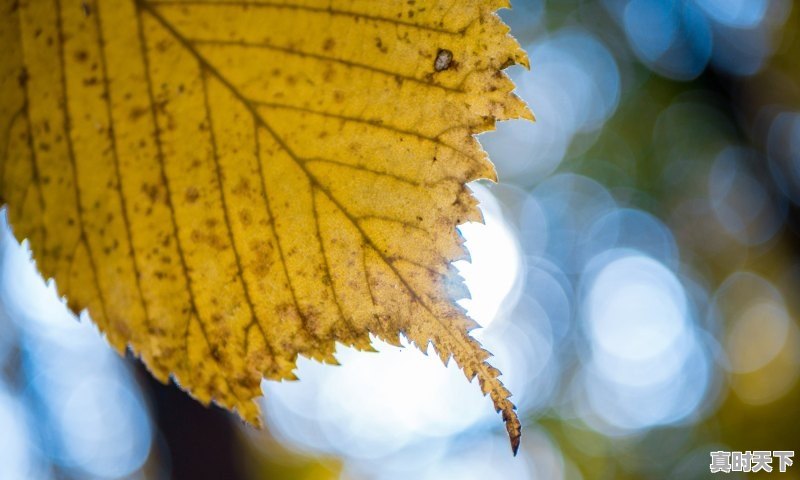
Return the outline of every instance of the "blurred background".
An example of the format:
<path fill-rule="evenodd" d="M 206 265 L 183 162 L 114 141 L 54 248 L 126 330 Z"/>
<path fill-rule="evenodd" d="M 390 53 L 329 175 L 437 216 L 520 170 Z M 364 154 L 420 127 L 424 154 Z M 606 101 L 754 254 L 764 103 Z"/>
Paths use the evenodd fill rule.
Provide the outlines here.
<path fill-rule="evenodd" d="M 0 244 L 0 479 L 203 479 L 520 479 L 707 478 L 711 450 L 800 450 L 800 209 L 800 6 L 789 0 L 517 0 L 502 15 L 531 56 L 532 70 L 509 69 L 521 95 L 537 114 L 538 123 L 510 122 L 479 138 L 497 165 L 501 184 L 475 183 L 487 224 L 462 226 L 474 262 L 458 265 L 474 296 L 462 303 L 485 328 L 474 333 L 493 354 L 526 425 L 519 455 L 512 458 L 500 417 L 457 368 L 416 351 L 378 344 L 379 354 L 339 349 L 340 368 L 299 360 L 298 383 L 263 382 L 266 430 L 253 431 L 219 408 L 204 408 L 173 387 L 160 385 L 133 359 L 119 359 L 86 318 L 74 319 L 35 272 L 26 246 L 17 245 L 3 222 Z M 800 464 L 783 476 L 800 478 Z"/>

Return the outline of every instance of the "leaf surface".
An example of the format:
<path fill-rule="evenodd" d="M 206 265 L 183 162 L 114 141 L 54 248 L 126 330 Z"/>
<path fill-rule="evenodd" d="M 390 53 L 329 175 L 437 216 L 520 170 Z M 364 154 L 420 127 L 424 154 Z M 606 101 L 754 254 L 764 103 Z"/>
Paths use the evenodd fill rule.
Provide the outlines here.
<path fill-rule="evenodd" d="M 492 128 L 496 120 L 531 116 L 501 69 L 528 60 L 494 12 L 507 2 L 496 0 L 371 1 L 367 0 L 190 1 L 98 0 L 0 0 L 0 133 L 0 193 L 16 238 L 28 240 L 42 275 L 54 279 L 73 311 L 86 310 L 120 353 L 129 345 L 161 382 L 171 377 L 204 404 L 213 401 L 237 412 L 249 422 L 259 423 L 260 379 L 292 379 L 298 354 L 334 364 L 335 341 L 369 350 L 369 332 L 396 345 L 400 333 L 424 350 L 431 341 L 444 362 L 453 356 L 470 380 L 477 376 L 505 420 L 515 451 L 521 427 L 496 370 L 486 362 L 489 355 L 467 332 L 476 326 L 453 301 L 466 295 L 450 262 L 466 257 L 455 226 L 481 217 L 466 183 L 479 178 L 495 179 L 495 171 L 472 134 Z"/>

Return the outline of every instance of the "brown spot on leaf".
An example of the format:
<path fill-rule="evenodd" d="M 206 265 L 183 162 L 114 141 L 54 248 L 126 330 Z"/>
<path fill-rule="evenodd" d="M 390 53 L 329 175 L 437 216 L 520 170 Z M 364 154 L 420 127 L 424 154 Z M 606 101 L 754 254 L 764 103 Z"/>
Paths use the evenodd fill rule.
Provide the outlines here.
<path fill-rule="evenodd" d="M 142 117 L 143 116 L 148 113 L 148 109 L 144 107 L 138 106 L 133 108 L 132 108 L 129 113 L 129 118 L 131 121 L 135 121 Z"/>
<path fill-rule="evenodd" d="M 434 64 L 434 68 L 436 72 L 440 72 L 446 70 L 450 68 L 453 61 L 453 54 L 450 50 L 444 49 L 439 49 L 435 58 Z"/>
<path fill-rule="evenodd" d="M 250 226 L 252 222 L 252 218 L 249 211 L 244 209 L 243 209 L 239 211 L 239 218 L 242 224 L 246 226 Z"/>
<path fill-rule="evenodd" d="M 247 195 L 250 191 L 251 188 L 248 179 L 245 177 L 240 177 L 239 181 L 234 187 L 232 192 L 237 195 Z"/>
<path fill-rule="evenodd" d="M 200 195 L 200 194 L 196 187 L 193 186 L 188 188 L 187 189 L 185 193 L 185 198 L 187 202 L 191 203 L 195 203 L 198 199 Z"/>
<path fill-rule="evenodd" d="M 375 40 L 375 45 L 376 47 L 380 52 L 385 54 L 388 53 L 388 47 L 385 45 L 380 37 L 376 37 Z"/>
<path fill-rule="evenodd" d="M 23 67 L 20 71 L 20 72 L 17 79 L 20 87 L 25 88 L 29 78 L 29 76 L 26 68 Z"/>

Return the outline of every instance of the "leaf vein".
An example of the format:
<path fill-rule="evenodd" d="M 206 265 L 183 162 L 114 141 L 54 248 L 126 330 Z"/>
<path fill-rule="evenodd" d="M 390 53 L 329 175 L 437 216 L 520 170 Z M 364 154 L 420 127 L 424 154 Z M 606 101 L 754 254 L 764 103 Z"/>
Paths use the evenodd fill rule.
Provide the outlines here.
<path fill-rule="evenodd" d="M 100 54 L 104 91 L 104 99 L 107 109 L 106 113 L 109 121 L 108 132 L 111 144 L 114 162 L 114 170 L 117 181 L 113 188 L 118 193 L 121 209 L 121 214 L 125 227 L 125 231 L 134 272 L 136 289 L 145 315 L 145 324 L 151 328 L 151 319 L 147 302 L 144 296 L 141 284 L 141 274 L 136 251 L 134 247 L 130 221 L 127 210 L 127 201 L 123 192 L 121 170 L 115 129 L 113 127 L 113 121 L 111 101 L 110 82 L 108 71 L 106 52 L 106 45 L 102 31 L 99 1 L 95 0 L 93 3 L 95 23 L 97 30 L 97 37 Z"/>
<path fill-rule="evenodd" d="M 415 137 L 421 140 L 428 141 L 436 145 L 446 148 L 471 160 L 475 160 L 472 156 L 465 152 L 457 148 L 442 141 L 440 138 L 446 131 L 434 136 L 429 136 L 413 130 L 405 129 L 387 124 L 381 120 L 361 118 L 317 110 L 309 108 L 271 102 L 255 101 L 247 101 L 253 105 L 269 108 L 289 110 L 336 119 L 346 122 L 366 124 L 378 128 L 394 132 L 403 135 Z M 448 128 L 448 131 L 454 129 L 468 127 L 468 125 L 458 125 Z"/>
<path fill-rule="evenodd" d="M 445 91 L 456 93 L 466 93 L 462 88 L 452 87 L 412 76 L 377 67 L 370 65 L 330 56 L 301 51 L 295 49 L 277 46 L 264 43 L 256 43 L 233 40 L 222 40 L 216 39 L 212 40 L 187 38 L 187 41 L 195 45 L 207 45 L 224 47 L 229 46 L 235 46 L 244 48 L 261 49 L 276 51 L 303 58 L 307 58 L 340 64 L 352 68 L 361 69 L 387 76 L 399 80 L 413 82 L 427 87 L 438 88 Z"/>
<path fill-rule="evenodd" d="M 4 187 L 6 183 L 6 165 L 8 162 L 8 155 L 10 150 L 11 138 L 11 134 L 16 123 L 22 116 L 22 114 L 26 108 L 26 104 L 23 104 L 11 117 L 4 133 L 4 141 L 2 155 L 0 166 L 0 198 L 5 190 Z"/>
<path fill-rule="evenodd" d="M 298 161 L 308 164 L 309 163 L 324 163 L 338 166 L 383 177 L 389 178 L 394 180 L 417 188 L 423 186 L 418 182 L 392 173 L 369 168 L 362 165 L 356 165 L 336 160 L 318 157 L 314 157 L 312 158 L 299 158 Z"/>
<path fill-rule="evenodd" d="M 188 335 L 193 313 L 201 325 L 200 318 L 184 253 L 178 232 L 178 227 L 169 181 L 167 176 L 161 136 L 162 133 L 158 124 L 155 98 L 153 90 L 153 82 L 150 71 L 150 62 L 142 23 L 141 9 L 136 8 L 139 45 L 144 66 L 145 81 L 148 92 L 151 118 L 153 123 L 155 143 L 160 176 L 166 192 L 166 202 L 169 212 L 178 255 L 188 293 L 191 311 L 185 325 L 184 357 L 187 362 L 189 357 L 188 352 Z"/>
<path fill-rule="evenodd" d="M 90 243 L 87 238 L 83 208 L 81 202 L 81 191 L 79 183 L 78 167 L 71 136 L 72 130 L 67 91 L 66 70 L 66 62 L 64 50 L 64 40 L 57 42 L 58 47 L 62 100 L 62 105 L 64 120 L 64 129 L 69 161 L 72 169 L 76 207 L 80 232 L 79 242 L 83 243 L 86 249 L 90 267 L 94 281 L 94 286 L 97 291 L 98 299 L 100 303 L 104 321 L 107 325 L 111 320 L 108 314 L 104 293 L 100 285 L 98 271 Z M 62 11 L 61 0 L 55 0 L 56 10 L 56 27 L 60 39 L 64 39 Z"/>
<path fill-rule="evenodd" d="M 260 149 L 259 130 L 255 117 L 253 117 L 254 123 L 255 148 L 258 167 L 261 180 L 262 192 L 269 219 L 269 223 L 275 239 L 281 262 L 295 308 L 303 323 L 305 331 L 313 336 L 313 332 L 308 327 L 308 321 L 303 311 L 300 307 L 288 268 L 278 232 L 274 220 L 273 213 L 269 199 L 266 184 L 266 180 L 262 165 L 262 161 Z"/>
<path fill-rule="evenodd" d="M 344 314 L 340 301 L 338 297 L 335 284 L 331 272 L 329 260 L 324 244 L 324 240 L 322 236 L 316 202 L 316 192 L 312 190 L 312 212 L 315 222 L 316 232 L 324 262 L 325 274 L 329 282 L 332 291 L 339 316 L 345 323 L 347 323 L 353 333 L 356 334 L 356 329 L 351 319 Z"/>
<path fill-rule="evenodd" d="M 422 30 L 457 36 L 463 35 L 466 30 L 471 24 L 460 30 L 452 30 L 385 17 L 349 11 L 330 7 L 324 8 L 290 3 L 274 2 L 262 0 L 255 0 L 250 2 L 242 1 L 230 1 L 208 0 L 203 1 L 191 0 L 156 0 L 146 2 L 154 6 L 235 6 L 245 8 L 267 8 L 293 10 L 328 14 L 332 16 L 342 16 L 371 21 L 386 23 L 398 26 L 414 28 Z"/>
<path fill-rule="evenodd" d="M 207 80 L 205 70 L 201 70 L 201 74 L 202 86 L 206 116 L 212 149 L 212 156 L 214 160 L 216 180 L 222 206 L 223 216 L 226 228 L 236 263 L 237 271 L 237 275 L 242 284 L 245 301 L 248 307 L 251 318 L 251 323 L 255 323 L 263 338 L 268 352 L 274 363 L 275 359 L 275 355 L 270 341 L 263 327 L 258 321 L 253 301 L 249 290 L 249 286 L 243 275 L 243 269 L 239 252 L 235 242 L 232 228 L 229 216 L 228 206 L 223 184 L 223 175 L 218 150 L 211 110 L 211 106 L 209 102 Z M 245 337 L 245 350 L 247 350 L 247 337 Z"/>

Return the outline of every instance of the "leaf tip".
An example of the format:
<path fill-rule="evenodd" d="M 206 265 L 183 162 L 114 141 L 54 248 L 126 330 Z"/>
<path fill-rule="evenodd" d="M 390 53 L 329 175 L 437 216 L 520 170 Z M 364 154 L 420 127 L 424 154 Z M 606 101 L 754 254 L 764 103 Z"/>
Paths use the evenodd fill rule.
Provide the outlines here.
<path fill-rule="evenodd" d="M 510 410 L 504 410 L 502 414 L 508 434 L 513 456 L 517 455 L 521 440 L 521 425 L 514 407 L 512 404 Z"/>
<path fill-rule="evenodd" d="M 526 70 L 530 70 L 531 67 L 529 57 L 526 51 L 520 48 L 517 54 L 516 64 L 523 66 Z"/>
<path fill-rule="evenodd" d="M 526 104 L 525 108 L 521 117 L 521 119 L 527 120 L 531 122 L 537 122 L 536 117 L 531 108 Z"/>

